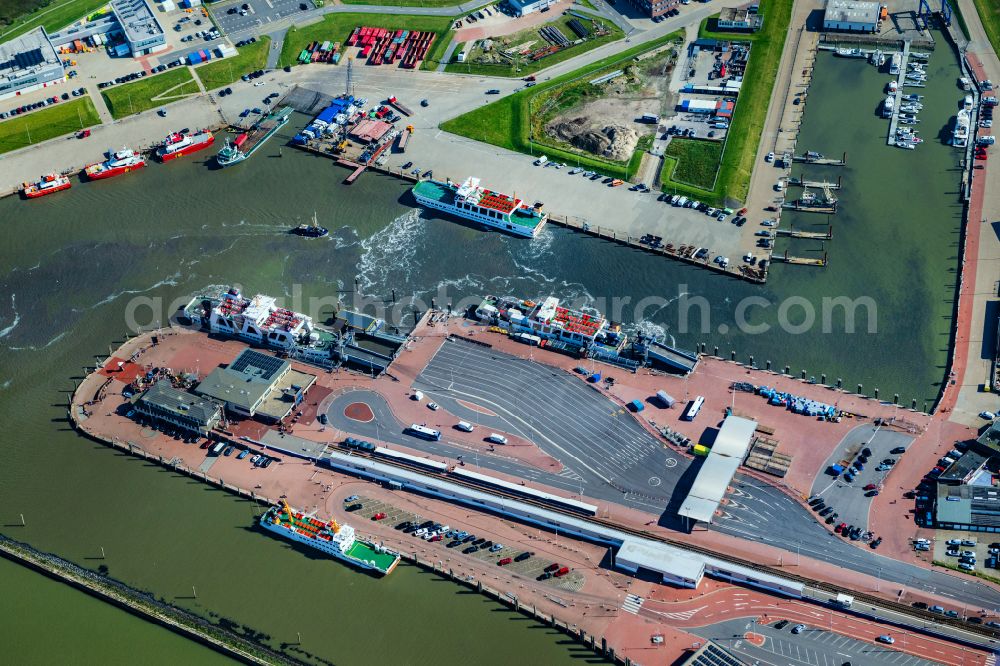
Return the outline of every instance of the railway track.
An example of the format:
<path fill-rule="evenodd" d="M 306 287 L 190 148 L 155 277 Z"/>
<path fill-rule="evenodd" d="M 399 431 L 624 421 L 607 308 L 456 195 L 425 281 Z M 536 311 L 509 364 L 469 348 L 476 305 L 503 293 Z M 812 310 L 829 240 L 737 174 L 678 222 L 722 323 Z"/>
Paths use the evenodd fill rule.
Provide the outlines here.
<path fill-rule="evenodd" d="M 838 593 L 852 596 L 856 605 L 885 610 L 910 618 L 915 623 L 906 626 L 926 634 L 947 640 L 960 642 L 978 649 L 995 649 L 994 646 L 936 631 L 927 625 L 947 626 L 975 636 L 980 636 L 990 642 L 1000 638 L 1000 633 L 982 625 L 975 625 L 871 594 L 855 590 L 824 581 L 809 578 L 774 567 L 764 565 L 729 554 L 717 552 L 705 547 L 626 526 L 595 516 L 587 516 L 491 486 L 487 488 L 483 486 L 449 474 L 443 474 L 450 483 L 481 492 L 485 490 L 495 495 L 520 502 L 637 537 L 666 544 L 684 550 L 727 562 L 799 583 L 821 592 L 828 593 L 834 599 Z M 428 475 L 427 470 L 352 449 L 352 455 L 362 456 L 397 468 Z M 838 606 L 837 610 L 874 618 L 871 614 L 852 609 L 842 608 Z M 875 617 L 879 622 L 902 625 L 883 618 Z M 816 603 L 825 604 L 822 600 L 806 598 Z"/>

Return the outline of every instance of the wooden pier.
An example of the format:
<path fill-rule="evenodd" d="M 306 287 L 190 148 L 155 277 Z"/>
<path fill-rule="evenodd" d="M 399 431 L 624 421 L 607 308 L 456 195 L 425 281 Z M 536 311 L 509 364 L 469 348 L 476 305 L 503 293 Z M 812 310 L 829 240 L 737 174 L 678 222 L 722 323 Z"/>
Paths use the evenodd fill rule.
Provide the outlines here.
<path fill-rule="evenodd" d="M 787 252 L 780 254 L 773 254 L 771 258 L 771 262 L 781 262 L 791 264 L 824 267 L 827 265 L 827 253 L 824 253 L 822 258 L 809 258 L 789 256 Z"/>
<path fill-rule="evenodd" d="M 807 180 L 803 178 L 789 177 L 787 180 L 787 186 L 798 186 L 808 188 L 814 188 L 826 190 L 838 190 L 842 188 L 842 177 L 838 177 L 837 182 Z"/>
<path fill-rule="evenodd" d="M 804 163 L 826 166 L 846 166 L 846 151 L 840 160 L 822 157 L 814 157 L 807 155 L 793 155 L 793 162 Z"/>
<path fill-rule="evenodd" d="M 830 205 L 826 204 L 820 205 L 804 205 L 797 202 L 787 202 L 782 204 L 782 208 L 786 210 L 791 210 L 803 212 L 830 214 L 835 214 L 837 209 L 836 203 Z"/>
<path fill-rule="evenodd" d="M 798 238 L 818 240 L 832 240 L 832 226 L 828 225 L 828 228 L 825 232 L 821 231 L 807 231 L 792 229 L 776 229 L 776 235 L 794 238 Z"/>

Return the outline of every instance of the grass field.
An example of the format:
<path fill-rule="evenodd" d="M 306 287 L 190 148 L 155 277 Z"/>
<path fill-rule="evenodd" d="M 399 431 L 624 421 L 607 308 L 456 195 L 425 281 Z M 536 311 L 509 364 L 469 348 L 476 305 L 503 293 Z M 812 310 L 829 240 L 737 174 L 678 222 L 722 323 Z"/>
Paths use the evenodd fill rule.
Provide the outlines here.
<path fill-rule="evenodd" d="M 450 17 L 340 13 L 325 15 L 322 21 L 308 26 L 290 28 L 284 41 L 278 66 L 295 65 L 298 55 L 310 42 L 327 40 L 344 44 L 355 27 L 363 26 L 435 32 L 436 36 L 421 68 L 428 69 L 436 67 L 439 60 L 451 38 L 450 28 L 454 20 Z M 357 49 L 352 47 L 348 49 L 351 55 L 356 55 Z M 364 66 L 364 61 L 356 61 L 355 65 Z"/>
<path fill-rule="evenodd" d="M 105 4 L 110 0 L 54 0 L 39 8 L 37 0 L 0 0 L 0 43 L 41 26 L 49 33 L 56 32 L 73 22 L 91 13 Z"/>
<path fill-rule="evenodd" d="M 0 153 L 11 151 L 99 124 L 100 119 L 89 95 L 67 102 L 61 102 L 55 105 L 0 122 Z"/>
<path fill-rule="evenodd" d="M 556 88 L 603 70 L 611 70 L 643 53 L 660 47 L 672 41 L 680 41 L 684 34 L 678 31 L 648 43 L 630 49 L 529 89 L 521 91 L 441 124 L 442 130 L 518 152 L 537 155 L 543 153 L 552 159 L 582 166 L 612 176 L 625 178 L 636 170 L 642 154 L 638 150 L 627 164 L 607 161 L 592 157 L 582 157 L 577 154 L 529 141 L 530 116 L 532 100 Z"/>
<path fill-rule="evenodd" d="M 243 74 L 264 68 L 271 43 L 270 37 L 262 36 L 256 42 L 238 49 L 238 55 L 220 60 L 212 61 L 196 68 L 195 72 L 202 82 L 206 90 L 212 90 L 229 84 L 239 79 Z"/>
<path fill-rule="evenodd" d="M 620 39 L 625 35 L 618 26 L 605 19 L 603 23 L 610 31 L 609 35 L 588 39 L 580 44 L 574 45 L 534 62 L 524 61 L 516 70 L 513 64 L 494 64 L 469 62 L 480 52 L 476 50 L 469 54 L 470 58 L 464 63 L 452 63 L 447 65 L 446 71 L 451 72 L 491 76 L 517 77 L 529 75 L 607 43 Z M 509 44 L 513 45 L 522 44 L 529 41 L 534 41 L 536 46 L 543 44 L 536 27 L 509 36 Z M 568 26 L 569 22 L 576 17 L 570 15 L 564 15 L 546 25 L 557 29 L 570 40 L 578 39 Z M 585 24 L 589 29 L 591 25 Z"/>
<path fill-rule="evenodd" d="M 722 152 L 722 143 L 717 141 L 673 138 L 669 143 L 664 154 L 673 157 L 676 165 L 672 170 L 666 170 L 665 174 L 669 180 L 687 184 L 707 190 L 713 188 Z"/>
<path fill-rule="evenodd" d="M 974 2 L 986 32 L 994 51 L 1000 53 L 1000 4 L 994 0 L 974 0 Z"/>
<path fill-rule="evenodd" d="M 113 117 L 117 119 L 171 103 L 181 97 L 199 92 L 197 84 L 187 67 L 181 67 L 108 89 L 101 93 Z"/>
<path fill-rule="evenodd" d="M 755 156 L 758 147 L 790 22 L 792 0 L 773 0 L 760 6 L 764 19 L 763 30 L 752 35 L 711 32 L 705 27 L 711 19 L 706 19 L 701 26 L 698 36 L 753 42 L 750 58 L 732 121 L 714 190 L 707 190 L 664 179 L 664 190 L 694 196 L 704 202 L 717 204 L 743 202 L 746 197 Z"/>

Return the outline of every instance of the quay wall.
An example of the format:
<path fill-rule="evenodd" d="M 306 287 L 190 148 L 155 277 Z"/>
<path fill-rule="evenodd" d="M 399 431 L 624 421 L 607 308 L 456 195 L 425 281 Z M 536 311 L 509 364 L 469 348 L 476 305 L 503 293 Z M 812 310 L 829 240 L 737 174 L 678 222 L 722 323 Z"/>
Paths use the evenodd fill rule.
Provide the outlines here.
<path fill-rule="evenodd" d="M 139 617 L 164 627 L 186 638 L 194 640 L 240 662 L 250 664 L 299 664 L 303 662 L 280 654 L 229 631 L 187 611 L 155 599 L 151 594 L 137 590 L 121 582 L 90 571 L 54 555 L 38 551 L 28 545 L 0 535 L 0 556 L 36 571 L 50 578 L 66 584 Z"/>

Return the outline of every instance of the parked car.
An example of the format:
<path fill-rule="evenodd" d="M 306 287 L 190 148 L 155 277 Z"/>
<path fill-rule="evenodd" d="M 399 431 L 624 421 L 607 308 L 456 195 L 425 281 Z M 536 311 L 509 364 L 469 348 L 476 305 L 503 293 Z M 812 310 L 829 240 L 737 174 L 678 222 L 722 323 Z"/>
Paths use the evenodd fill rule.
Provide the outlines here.
<path fill-rule="evenodd" d="M 806 625 L 802 624 L 797 624 L 791 629 L 791 633 L 794 634 L 800 634 L 806 629 Z"/>

